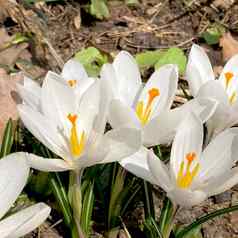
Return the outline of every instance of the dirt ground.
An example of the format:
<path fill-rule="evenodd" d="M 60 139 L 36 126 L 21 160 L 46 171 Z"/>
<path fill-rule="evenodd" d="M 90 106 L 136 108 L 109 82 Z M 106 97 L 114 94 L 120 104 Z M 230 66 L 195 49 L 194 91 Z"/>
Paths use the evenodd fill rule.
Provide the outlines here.
<path fill-rule="evenodd" d="M 109 1 L 110 15 L 109 19 L 100 21 L 95 19 L 86 12 L 84 8 L 85 1 L 67 1 L 61 4 L 57 2 L 53 4 L 38 3 L 30 6 L 20 3 L 17 8 L 8 8 L 5 3 L 5 10 L 0 17 L 0 23 L 7 31 L 10 35 L 17 32 L 31 32 L 34 36 L 34 41 L 28 47 L 34 67 L 26 67 L 24 64 L 18 63 L 18 67 L 33 78 L 37 78 L 43 75 L 47 69 L 52 69 L 59 72 L 61 65 L 83 47 L 94 46 L 111 56 L 120 50 L 127 50 L 132 53 L 148 50 L 168 48 L 174 46 L 187 50 L 190 48 L 193 42 L 204 44 L 200 37 L 201 35 L 211 24 L 216 22 L 224 26 L 226 30 L 231 32 L 235 38 L 238 36 L 238 1 L 232 0 L 142 0 L 137 6 L 129 7 L 122 1 Z M 235 203 L 238 199 L 238 189 L 234 188 L 233 190 L 216 198 L 212 198 L 200 205 L 190 210 L 186 210 L 180 211 L 177 217 L 178 222 L 182 224 L 187 224 L 193 219 L 217 208 L 225 207 Z M 238 212 L 235 212 L 231 215 L 226 215 L 213 220 L 203 226 L 203 233 L 205 238 L 229 238 L 238 237 Z M 61 223 L 52 225 L 47 223 L 37 231 L 25 237 L 33 237 L 50 238 L 57 237 L 62 237 L 57 230 Z M 209 47 L 209 54 L 214 65 L 219 66 L 223 64 L 221 49 L 217 46 L 214 48 Z M 159 215 L 160 209 L 160 201 L 156 198 L 156 208 Z"/>

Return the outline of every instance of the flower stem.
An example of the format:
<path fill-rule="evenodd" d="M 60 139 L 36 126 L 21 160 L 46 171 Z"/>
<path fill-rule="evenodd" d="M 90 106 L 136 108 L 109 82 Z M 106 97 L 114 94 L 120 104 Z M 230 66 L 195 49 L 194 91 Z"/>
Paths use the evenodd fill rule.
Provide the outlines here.
<path fill-rule="evenodd" d="M 145 198 L 144 205 L 145 214 L 145 218 L 147 218 L 151 217 L 155 219 L 155 212 L 153 198 L 152 189 L 152 185 L 144 180 L 143 183 L 145 197 L 143 198 Z"/>

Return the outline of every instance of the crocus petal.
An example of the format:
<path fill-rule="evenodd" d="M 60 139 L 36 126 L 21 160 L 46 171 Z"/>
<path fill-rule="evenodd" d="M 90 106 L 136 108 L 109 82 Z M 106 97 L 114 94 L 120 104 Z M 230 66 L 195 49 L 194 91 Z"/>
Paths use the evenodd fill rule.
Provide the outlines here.
<path fill-rule="evenodd" d="M 164 65 L 166 66 L 162 66 L 159 70 L 157 70 L 153 73 L 142 91 L 138 100 L 139 102 L 143 102 L 146 106 L 149 96 L 149 92 L 151 89 L 155 89 L 159 91 L 159 96 L 155 97 L 152 103 L 151 115 L 151 119 L 152 118 L 158 115 L 161 111 L 168 110 L 170 107 L 174 98 L 176 89 L 177 89 L 178 77 L 178 70 L 177 66 L 173 65 Z"/>
<path fill-rule="evenodd" d="M 0 218 L 4 216 L 5 214 L 13 204 L 23 189 L 27 181 L 28 176 L 29 172 L 29 167 L 26 160 L 25 153 L 19 152 L 18 153 L 14 153 L 7 156 L 0 160 L 0 190 L 1 194 L 0 207 Z"/>
<path fill-rule="evenodd" d="M 197 205 L 207 199 L 207 194 L 204 192 L 200 190 L 190 191 L 192 190 L 178 189 L 177 188 L 168 192 L 167 195 L 174 203 L 186 208 L 189 208 L 193 206 Z"/>
<path fill-rule="evenodd" d="M 43 203 L 39 203 L 37 204 L 29 207 L 15 214 L 8 217 L 0 222 L 0 237 L 3 238 L 18 238 L 23 236 L 32 231 L 44 222 L 49 215 L 51 210 L 51 208 L 45 204 Z"/>
<path fill-rule="evenodd" d="M 126 170 L 143 179 L 148 181 L 153 184 L 157 184 L 155 183 L 157 182 L 152 175 L 150 170 L 148 166 L 147 157 L 148 149 L 144 148 L 146 147 L 141 147 L 141 149 L 137 152 L 130 156 L 120 161 L 120 165 L 126 169 Z"/>
<path fill-rule="evenodd" d="M 70 81 L 75 80 L 76 80 L 76 84 L 72 86 L 71 87 L 76 90 L 76 92 L 78 97 L 81 97 L 86 90 L 95 82 L 95 79 L 90 77 L 88 77 L 87 73 L 81 63 L 74 59 L 70 59 L 70 60 L 66 62 L 63 68 L 61 75 L 64 80 L 69 84 Z"/>
<path fill-rule="evenodd" d="M 24 77 L 24 80 L 23 85 L 19 83 L 17 83 L 17 90 L 21 97 L 24 103 L 25 103 L 30 106 L 36 110 L 40 110 L 40 104 L 41 92 L 41 88 L 39 85 L 39 84 L 27 77 Z"/>
<path fill-rule="evenodd" d="M 215 100 L 207 98 L 196 98 L 186 103 L 181 106 L 169 111 L 161 113 L 160 115 L 156 117 L 146 124 L 143 130 L 143 141 L 144 145 L 149 146 L 153 146 L 159 144 L 167 144 L 171 142 L 175 135 L 177 129 L 180 124 L 184 118 L 184 116 L 191 112 L 195 114 L 200 118 L 202 122 L 206 122 L 213 114 L 217 107 L 217 103 Z"/>
<path fill-rule="evenodd" d="M 195 114 L 191 113 L 183 120 L 183 121 L 180 125 L 175 136 L 172 146 L 171 153 L 170 164 L 171 174 L 174 179 L 176 179 L 182 162 L 184 162 L 185 166 L 186 166 L 188 162 L 186 158 L 189 153 L 191 153 L 195 154 L 196 158 L 199 158 L 201 153 L 203 141 L 203 126 L 202 122 Z"/>
<path fill-rule="evenodd" d="M 54 73 L 49 71 L 47 74 L 42 86 L 42 91 L 41 104 L 44 115 L 46 116 L 55 123 L 61 128 L 64 128 L 66 123 L 67 123 L 67 117 L 69 113 L 75 113 L 76 109 L 76 103 L 77 103 L 73 94 L 72 93 L 72 89 L 68 85 L 60 83 L 60 76 Z"/>
<path fill-rule="evenodd" d="M 166 191 L 169 191 L 172 187 L 171 180 L 169 174 L 169 172 L 167 166 L 152 152 L 154 151 L 150 151 L 147 155 L 147 159 L 149 167 L 153 177 L 154 177 L 154 180 L 156 180 L 156 184 L 158 185 Z"/>
<path fill-rule="evenodd" d="M 27 158 L 29 166 L 37 170 L 48 172 L 53 172 L 66 171 L 72 169 L 74 168 L 70 165 L 70 160 L 68 163 L 62 159 L 53 159 L 41 157 L 33 154 L 27 154 Z"/>
<path fill-rule="evenodd" d="M 100 82 L 98 81 L 94 83 L 86 90 L 81 99 L 77 113 L 79 115 L 78 126 L 79 128 L 83 128 L 84 132 L 88 136 L 93 126 L 95 119 L 95 118 L 98 114 L 99 120 L 100 120 L 99 110 L 100 104 Z M 105 119 L 104 121 L 104 125 L 106 123 Z M 103 114 L 103 112 L 100 112 L 101 113 Z M 106 125 L 102 126 L 105 127 L 105 126 Z"/>
<path fill-rule="evenodd" d="M 196 96 L 201 86 L 205 83 L 210 80 L 214 80 L 214 75 L 210 61 L 207 55 L 203 49 L 199 46 L 194 44 L 191 49 L 186 70 L 186 76 L 185 76 L 189 84 L 189 86 L 191 93 L 194 97 Z"/>
<path fill-rule="evenodd" d="M 227 93 L 229 97 L 235 92 L 237 98 L 238 82 L 237 84 L 238 71 L 237 67 L 238 63 L 238 55 L 235 55 L 227 62 L 219 78 L 219 81 L 222 85 L 224 89 Z M 229 78 L 227 82 L 226 74 L 229 74 Z"/>
<path fill-rule="evenodd" d="M 120 99 L 126 103 L 130 106 L 132 106 L 134 102 L 134 100 L 140 88 L 142 83 L 139 68 L 135 60 L 132 55 L 125 51 L 121 51 L 116 57 L 114 60 L 113 65 L 116 74 L 117 80 L 118 90 L 120 97 Z"/>
<path fill-rule="evenodd" d="M 228 97 L 225 91 L 221 85 L 217 80 L 213 80 L 205 83 L 201 86 L 199 92 L 198 90 L 197 97 L 199 97 L 212 98 L 223 104 L 227 105 L 229 104 L 228 99 Z"/>
<path fill-rule="evenodd" d="M 88 77 L 87 73 L 81 63 L 74 59 L 69 59 L 64 65 L 61 75 L 64 79 L 68 81 L 69 80 L 77 80 L 79 84 L 80 83 L 84 80 L 86 80 Z"/>
<path fill-rule="evenodd" d="M 216 183 L 211 183 L 207 190 L 208 190 L 209 196 L 213 196 L 224 192 L 230 189 L 237 184 L 238 184 L 238 168 L 234 168 L 227 172 L 226 173 L 221 175 L 220 177 L 216 177 L 215 182 Z"/>
<path fill-rule="evenodd" d="M 40 141 L 48 148 L 56 154 L 61 156 L 63 157 L 67 156 L 67 145 L 66 145 L 64 140 L 60 137 L 56 127 L 49 119 L 43 116 L 40 113 L 33 110 L 29 107 L 25 105 L 18 105 L 18 110 L 20 117 L 24 124 L 27 129 Z"/>
<path fill-rule="evenodd" d="M 119 100 L 112 100 L 109 106 L 109 113 L 108 118 L 110 125 L 114 128 L 122 127 L 123 126 L 127 126 L 139 128 L 141 127 L 140 123 L 138 119 L 134 110 L 126 104 Z"/>
<path fill-rule="evenodd" d="M 111 99 L 120 99 L 118 87 L 119 87 L 119 82 L 118 82 L 115 70 L 112 64 L 108 64 L 108 63 L 103 65 L 100 74 L 100 80 L 104 82 L 110 89 L 110 91 L 108 91 L 112 94 L 110 95 Z"/>
<path fill-rule="evenodd" d="M 106 155 L 102 161 L 102 163 L 107 163 L 115 161 L 120 161 L 125 158 L 133 154 L 139 150 L 142 144 L 141 139 L 141 133 L 139 130 L 131 128 L 124 127 L 122 128 L 114 129 L 106 133 L 103 138 L 99 146 L 99 148 L 105 147 L 104 150 L 107 151 Z"/>
<path fill-rule="evenodd" d="M 230 128 L 232 129 L 228 129 L 221 133 L 217 136 L 209 143 L 205 149 L 202 154 L 201 159 L 199 162 L 201 167 L 199 174 L 199 179 L 206 181 L 209 179 L 214 177 L 214 178 L 219 176 L 229 170 L 233 166 L 234 162 L 234 160 L 232 154 L 231 155 L 232 149 L 233 140 L 238 134 L 238 128 Z M 237 142 L 234 148 L 237 148 Z"/>

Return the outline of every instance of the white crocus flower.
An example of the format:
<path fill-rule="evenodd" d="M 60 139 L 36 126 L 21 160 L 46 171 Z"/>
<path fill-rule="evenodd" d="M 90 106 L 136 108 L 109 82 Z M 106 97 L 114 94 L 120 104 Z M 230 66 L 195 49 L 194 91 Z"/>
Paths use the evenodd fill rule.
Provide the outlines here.
<path fill-rule="evenodd" d="M 176 65 L 166 65 L 157 70 L 152 74 L 147 83 L 143 86 L 138 66 L 135 60 L 128 52 L 122 51 L 116 57 L 113 63 L 104 65 L 101 72 L 101 80 L 109 82 L 111 86 L 112 100 L 109 110 L 108 117 L 109 122 L 114 129 L 122 126 L 126 126 L 138 128 L 142 133 L 142 144 L 145 146 L 150 146 L 167 143 L 171 142 L 179 122 L 183 119 L 185 114 L 192 110 L 201 117 L 204 122 L 211 116 L 214 111 L 217 103 L 213 100 L 202 98 L 198 100 L 193 100 L 176 109 L 170 109 L 176 92 L 178 81 L 178 70 Z"/>
<path fill-rule="evenodd" d="M 29 207 L 9 216 L 5 216 L 7 212 L 11 207 L 18 197 L 26 184 L 29 172 L 29 167 L 26 158 L 26 154 L 21 152 L 17 153 L 11 154 L 5 157 L 0 160 L 0 188 L 1 192 L 0 209 L 0 218 L 5 218 L 0 220 L 0 238 L 15 238 L 22 237 L 36 228 L 47 218 L 51 210 L 48 206 L 43 203 L 39 203 L 35 205 Z"/>
<path fill-rule="evenodd" d="M 96 79 L 88 76 L 87 73 L 84 68 L 79 62 L 74 59 L 69 59 L 64 65 L 64 66 L 60 75 L 53 72 L 50 72 L 51 77 L 55 77 L 55 79 L 64 84 L 68 85 L 72 88 L 74 93 L 79 97 L 81 97 L 86 90 L 94 83 Z M 23 80 L 22 84 L 17 84 L 19 93 L 24 102 L 25 103 L 35 109 L 40 106 L 41 94 L 41 88 L 39 84 L 35 81 L 26 76 L 24 76 L 24 80 Z"/>
<path fill-rule="evenodd" d="M 211 64 L 209 59 L 207 55 L 203 49 L 197 45 L 194 44 L 190 52 L 189 57 L 188 63 L 186 71 L 186 77 L 189 84 L 190 90 L 192 95 L 197 98 L 202 97 L 209 97 L 213 98 L 219 102 L 216 112 L 214 114 L 208 122 L 208 130 L 209 138 L 217 134 L 226 128 L 228 128 L 238 123 L 238 102 L 237 98 L 238 90 L 238 66 L 238 55 L 233 56 L 226 64 L 218 80 L 215 80 L 215 78 Z"/>
<path fill-rule="evenodd" d="M 29 157 L 30 164 L 33 168 L 45 171 L 52 171 L 75 170 L 93 165 L 97 163 L 104 163 L 123 159 L 126 156 L 130 155 L 138 150 L 140 143 L 140 133 L 135 129 L 123 127 L 112 130 L 104 134 L 105 124 L 105 112 L 106 108 L 103 104 L 107 95 L 100 94 L 102 85 L 98 80 L 92 84 L 80 97 L 74 94 L 71 85 L 63 84 L 57 79 L 57 75 L 49 72 L 44 80 L 42 88 L 39 107 L 34 108 L 23 102 L 23 104 L 18 106 L 20 116 L 24 124 L 38 140 L 42 142 L 47 147 L 62 159 L 45 159 L 32 154 Z"/>
<path fill-rule="evenodd" d="M 238 128 L 233 128 L 227 129 L 212 140 L 204 150 L 202 150 L 203 140 L 203 125 L 200 119 L 192 113 L 181 123 L 175 136 L 172 146 L 170 161 L 168 165 L 162 162 L 152 151 L 147 151 L 141 158 L 137 158 L 130 163 L 130 171 L 154 184 L 158 185 L 166 191 L 169 198 L 176 204 L 186 207 L 190 207 L 200 203 L 210 196 L 212 196 L 223 192 L 238 183 L 238 168 L 233 168 L 237 159 L 237 153 L 235 150 L 238 144 Z"/>

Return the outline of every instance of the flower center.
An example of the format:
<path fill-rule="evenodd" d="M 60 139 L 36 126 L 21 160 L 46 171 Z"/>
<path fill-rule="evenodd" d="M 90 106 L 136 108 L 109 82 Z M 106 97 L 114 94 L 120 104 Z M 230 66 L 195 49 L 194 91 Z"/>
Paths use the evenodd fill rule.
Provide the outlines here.
<path fill-rule="evenodd" d="M 76 80 L 69 80 L 67 81 L 70 87 L 74 87 L 76 84 L 77 83 Z"/>
<path fill-rule="evenodd" d="M 72 155 L 76 157 L 80 156 L 85 146 L 85 135 L 84 130 L 80 135 L 80 139 L 78 136 L 76 120 L 77 120 L 77 115 L 73 114 L 68 114 L 67 118 L 71 123 L 72 125 L 70 135 L 70 148 Z"/>
<path fill-rule="evenodd" d="M 191 185 L 194 178 L 197 175 L 200 168 L 199 162 L 198 164 L 197 162 L 195 166 L 191 171 L 191 166 L 193 161 L 197 158 L 195 153 L 193 152 L 189 153 L 185 157 L 187 161 L 186 169 L 184 161 L 181 162 L 179 171 L 177 177 L 177 186 L 184 189 L 189 187 Z"/>
<path fill-rule="evenodd" d="M 148 100 L 146 105 L 144 107 L 144 103 L 143 101 L 139 101 L 137 104 L 136 109 L 136 113 L 142 125 L 145 125 L 148 121 L 150 117 L 152 109 L 152 104 L 155 98 L 159 96 L 160 94 L 160 93 L 159 89 L 155 88 L 153 88 L 148 91 Z"/>

